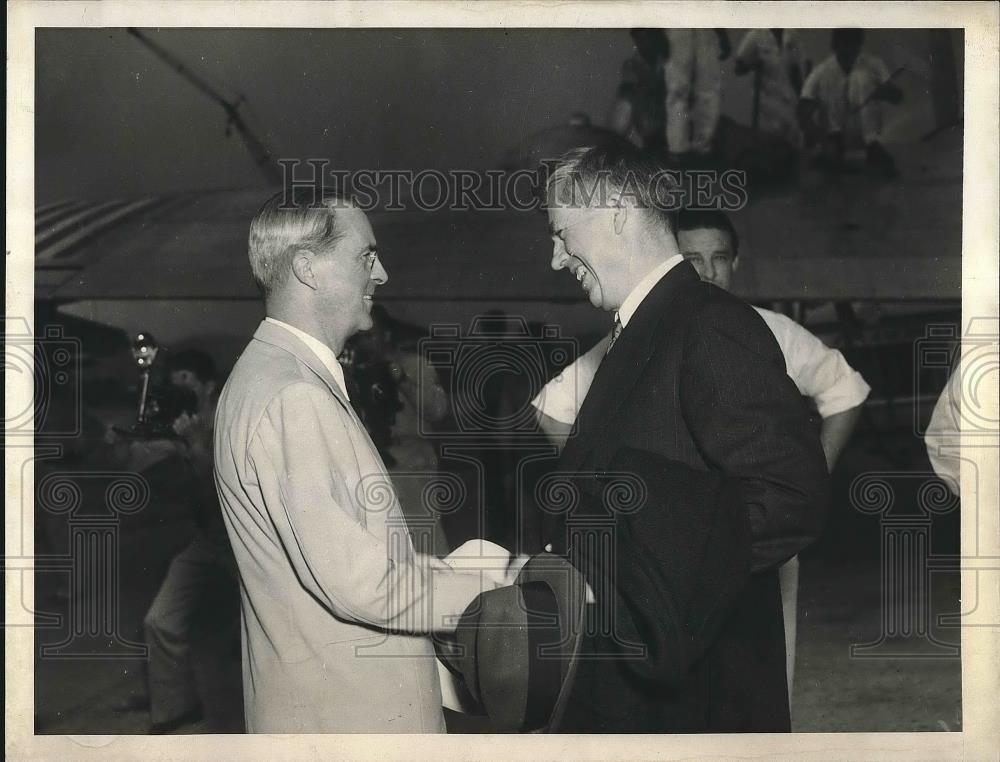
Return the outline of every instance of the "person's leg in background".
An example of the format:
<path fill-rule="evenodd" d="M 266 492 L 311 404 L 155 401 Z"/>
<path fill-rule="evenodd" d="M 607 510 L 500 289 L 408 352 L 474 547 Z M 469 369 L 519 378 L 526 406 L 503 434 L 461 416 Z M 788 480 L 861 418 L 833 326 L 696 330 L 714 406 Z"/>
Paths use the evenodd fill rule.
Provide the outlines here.
<path fill-rule="evenodd" d="M 799 578 L 799 560 L 796 555 L 779 568 L 779 581 L 781 593 L 786 645 L 786 667 L 788 686 L 788 693 L 790 706 L 792 701 L 796 655 L 797 621 L 797 609 Z"/>
<path fill-rule="evenodd" d="M 695 35 L 698 30 L 686 29 L 670 29 L 666 31 L 670 51 L 665 66 L 666 102 L 666 126 L 667 148 L 673 154 L 684 154 L 690 150 L 690 105 L 692 81 L 694 75 Z"/>
<path fill-rule="evenodd" d="M 881 84 L 871 72 L 865 69 L 855 68 L 848 78 L 847 102 L 849 111 L 856 120 L 855 128 L 859 131 L 866 150 L 866 159 L 869 167 L 889 177 L 896 176 L 895 161 L 882 145 L 883 111 L 881 102 L 872 96 Z"/>
<path fill-rule="evenodd" d="M 149 649 L 148 680 L 150 715 L 153 732 L 161 732 L 169 726 L 199 719 L 201 708 L 191 658 L 191 634 L 192 614 L 207 577 L 218 573 L 219 564 L 216 555 L 206 543 L 197 537 L 171 561 L 167 575 L 144 620 L 146 642 Z"/>
<path fill-rule="evenodd" d="M 848 110 L 846 98 L 825 92 L 816 95 L 815 99 L 810 99 L 806 102 L 813 104 L 815 111 L 813 118 L 815 125 L 814 133 L 809 139 L 808 144 L 814 155 L 814 162 L 820 168 L 835 172 L 842 171 L 844 155 L 844 133 L 848 120 Z"/>
<path fill-rule="evenodd" d="M 692 91 L 693 101 L 691 108 L 691 151 L 701 154 L 707 154 L 712 150 L 715 133 L 719 118 L 721 106 L 721 76 L 720 47 L 718 37 L 712 29 L 694 30 L 694 50 Z"/>
<path fill-rule="evenodd" d="M 882 111 L 881 102 L 877 99 L 872 97 L 879 84 L 868 70 L 861 68 L 854 68 L 848 77 L 847 100 L 849 112 L 860 120 L 860 133 L 865 144 L 881 140 L 882 122 Z"/>

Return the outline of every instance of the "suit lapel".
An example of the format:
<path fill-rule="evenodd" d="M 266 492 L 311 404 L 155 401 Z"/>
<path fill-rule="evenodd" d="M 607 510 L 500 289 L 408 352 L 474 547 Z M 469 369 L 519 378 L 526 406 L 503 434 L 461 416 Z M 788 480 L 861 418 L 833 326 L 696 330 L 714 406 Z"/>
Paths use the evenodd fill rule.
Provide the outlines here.
<path fill-rule="evenodd" d="M 654 351 L 661 321 L 668 317 L 678 294 L 700 282 L 692 266 L 682 261 L 666 274 L 653 288 L 641 303 L 610 352 L 602 362 L 580 410 L 573 435 L 568 441 L 560 461 L 560 471 L 577 471 L 588 455 L 613 427 L 620 425 L 619 411 L 630 395 Z"/>
<path fill-rule="evenodd" d="M 306 344 L 293 334 L 282 327 L 263 320 L 254 335 L 254 339 L 279 348 L 290 353 L 304 364 L 322 380 L 334 397 L 348 413 L 356 425 L 361 438 L 366 442 L 372 462 L 379 464 L 380 474 L 391 489 L 391 482 L 383 461 L 365 426 L 327 367 Z M 375 516 L 383 522 L 391 516 L 407 528 L 407 535 L 410 540 L 409 546 L 412 552 L 413 547 L 411 530 L 397 502 L 389 511 L 383 511 L 381 507 L 368 513 L 365 519 Z"/>
<path fill-rule="evenodd" d="M 346 396 L 326 366 L 307 345 L 283 327 L 265 320 L 261 322 L 254 335 L 254 339 L 282 349 L 290 353 L 303 363 L 319 377 L 338 401 L 344 407 L 356 418 L 353 408 Z"/>

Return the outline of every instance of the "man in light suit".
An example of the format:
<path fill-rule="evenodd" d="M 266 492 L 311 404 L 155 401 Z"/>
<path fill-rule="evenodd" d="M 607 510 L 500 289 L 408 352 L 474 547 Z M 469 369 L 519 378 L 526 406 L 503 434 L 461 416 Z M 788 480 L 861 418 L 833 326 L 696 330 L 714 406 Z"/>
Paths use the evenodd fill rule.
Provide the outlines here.
<path fill-rule="evenodd" d="M 581 663 L 560 730 L 567 732 L 774 732 L 789 731 L 784 642 L 777 567 L 819 536 L 829 502 L 827 470 L 820 442 L 772 333 L 754 309 L 718 287 L 702 281 L 677 247 L 674 188 L 664 166 L 625 142 L 569 152 L 550 176 L 548 214 L 553 241 L 552 268 L 569 270 L 581 284 L 593 306 L 615 314 L 611 339 L 556 469 L 596 488 L 581 504 L 608 513 L 616 522 L 615 557 L 602 544 L 578 541 L 567 516 L 546 515 L 545 543 L 557 554 L 567 553 L 594 589 L 599 622 L 615 621 L 617 630 L 591 632 L 583 649 L 593 656 Z M 671 493 L 683 494 L 688 478 L 667 476 L 685 468 L 702 474 L 706 485 L 721 484 L 727 493 L 735 486 L 737 512 L 700 516 L 705 500 L 672 501 Z M 599 489 L 603 478 L 621 472 L 638 476 L 652 497 L 636 516 L 616 511 Z M 726 542 L 718 542 L 706 522 L 715 522 Z M 629 644 L 644 646 L 641 657 L 633 658 Z M 683 533 L 672 523 L 687 521 Z"/>
<path fill-rule="evenodd" d="M 249 256 L 252 273 L 264 295 L 266 316 L 235 366 L 219 399 L 215 432 L 215 476 L 224 518 L 241 576 L 243 668 L 246 721 L 248 732 L 285 733 L 318 732 L 444 732 L 436 658 L 429 633 L 453 629 L 468 604 L 481 592 L 503 584 L 503 572 L 457 571 L 431 554 L 416 552 L 382 461 L 349 402 L 338 357 L 347 338 L 372 326 L 370 315 L 374 290 L 389 277 L 378 259 L 375 239 L 365 214 L 341 199 L 305 192 L 304 197 L 275 195 L 260 210 L 250 225 Z"/>

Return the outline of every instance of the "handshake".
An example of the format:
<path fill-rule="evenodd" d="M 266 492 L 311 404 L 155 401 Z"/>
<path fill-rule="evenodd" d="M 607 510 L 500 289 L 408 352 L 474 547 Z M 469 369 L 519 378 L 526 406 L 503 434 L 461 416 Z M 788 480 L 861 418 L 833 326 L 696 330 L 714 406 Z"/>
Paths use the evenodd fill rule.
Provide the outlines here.
<path fill-rule="evenodd" d="M 514 585 L 523 567 L 530 560 L 531 556 L 523 554 L 515 556 L 498 544 L 482 539 L 473 539 L 464 543 L 442 560 L 457 571 L 481 571 L 483 581 L 483 590 L 496 589 Z M 586 585 L 586 603 L 594 603 L 594 597 L 590 586 Z"/>
<path fill-rule="evenodd" d="M 473 539 L 464 543 L 442 560 L 457 571 L 478 571 L 482 573 L 484 591 L 513 585 L 521 569 L 531 556 L 524 555 L 513 556 L 510 552 L 498 544 L 483 539 Z"/>

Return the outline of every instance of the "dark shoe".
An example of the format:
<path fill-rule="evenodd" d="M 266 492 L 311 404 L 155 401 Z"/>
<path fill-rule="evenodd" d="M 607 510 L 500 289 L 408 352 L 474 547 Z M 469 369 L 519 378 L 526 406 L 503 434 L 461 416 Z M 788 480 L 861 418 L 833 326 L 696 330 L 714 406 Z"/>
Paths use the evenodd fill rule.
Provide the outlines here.
<path fill-rule="evenodd" d="M 868 144 L 866 151 L 866 164 L 871 171 L 880 176 L 890 179 L 896 178 L 899 174 L 893 158 L 879 142 L 876 141 Z"/>
<path fill-rule="evenodd" d="M 152 724 L 147 731 L 148 734 L 153 735 L 168 734 L 186 725 L 193 724 L 203 719 L 203 714 L 200 708 L 195 708 L 171 720 Z"/>
<path fill-rule="evenodd" d="M 148 695 L 141 694 L 132 695 L 127 699 L 117 704 L 113 705 L 112 709 L 117 713 L 134 712 L 148 712 L 150 709 L 150 701 Z"/>

